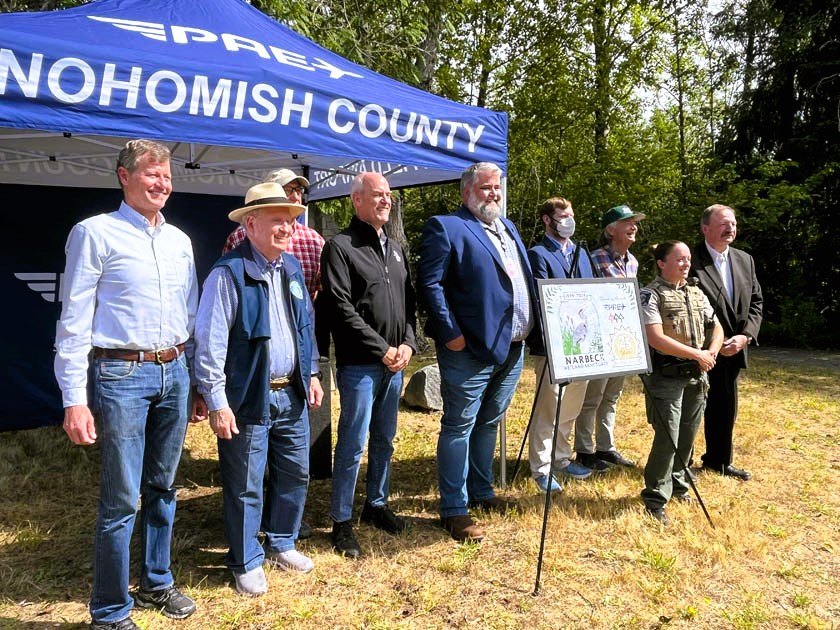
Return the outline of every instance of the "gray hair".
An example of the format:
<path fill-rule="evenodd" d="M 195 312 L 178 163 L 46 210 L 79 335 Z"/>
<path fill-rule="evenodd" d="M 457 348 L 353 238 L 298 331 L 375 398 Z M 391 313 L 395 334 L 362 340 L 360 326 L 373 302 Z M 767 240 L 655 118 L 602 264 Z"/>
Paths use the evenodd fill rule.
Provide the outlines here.
<path fill-rule="evenodd" d="M 374 171 L 364 171 L 357 174 L 351 182 L 351 195 L 357 193 L 361 192 L 364 186 L 364 182 L 372 175 L 381 176 L 387 183 L 387 179 L 381 173 Z"/>
<path fill-rule="evenodd" d="M 461 175 L 460 190 L 462 198 L 467 190 L 472 186 L 477 177 L 479 172 L 489 171 L 501 174 L 502 170 L 498 165 L 490 162 L 478 162 L 465 169 Z"/>

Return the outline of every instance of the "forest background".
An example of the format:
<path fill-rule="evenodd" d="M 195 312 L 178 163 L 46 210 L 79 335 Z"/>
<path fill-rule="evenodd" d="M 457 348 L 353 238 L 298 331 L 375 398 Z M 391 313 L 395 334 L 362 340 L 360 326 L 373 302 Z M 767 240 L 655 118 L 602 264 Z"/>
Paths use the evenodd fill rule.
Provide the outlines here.
<path fill-rule="evenodd" d="M 739 219 L 737 246 L 753 254 L 766 302 L 761 342 L 840 349 L 840 241 L 840 3 L 817 0 L 588 0 L 252 0 L 252 5 L 327 48 L 380 73 L 456 101 L 507 112 L 510 116 L 507 212 L 528 244 L 542 237 L 537 206 L 546 198 L 560 195 L 572 201 L 578 226 L 575 239 L 597 247 L 602 213 L 621 202 L 647 215 L 634 252 L 639 259 L 642 284 L 653 276 L 650 246 L 667 237 L 698 242 L 700 211 L 714 202 L 733 206 Z M 415 254 L 423 223 L 431 215 L 451 212 L 460 201 L 456 185 L 409 189 L 400 194 L 396 219 Z M 43 11 L 84 4 L 73 0 L 0 0 L 0 11 Z M 352 211 L 346 201 L 324 208 L 343 226 Z"/>

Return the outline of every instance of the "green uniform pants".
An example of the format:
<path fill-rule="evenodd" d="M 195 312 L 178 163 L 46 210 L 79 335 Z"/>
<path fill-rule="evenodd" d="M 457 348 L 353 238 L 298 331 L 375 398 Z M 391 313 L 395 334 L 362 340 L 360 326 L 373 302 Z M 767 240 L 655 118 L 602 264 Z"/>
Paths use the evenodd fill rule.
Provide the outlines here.
<path fill-rule="evenodd" d="M 640 493 L 647 509 L 661 509 L 672 497 L 687 493 L 690 487 L 684 470 L 680 469 L 679 459 L 675 458 L 674 443 L 683 462 L 688 464 L 705 405 L 708 383 L 706 373 L 699 378 L 663 376 L 655 370 L 651 375 L 640 375 L 645 389 L 647 419 L 654 429 L 654 438 L 644 471 L 645 489 Z"/>

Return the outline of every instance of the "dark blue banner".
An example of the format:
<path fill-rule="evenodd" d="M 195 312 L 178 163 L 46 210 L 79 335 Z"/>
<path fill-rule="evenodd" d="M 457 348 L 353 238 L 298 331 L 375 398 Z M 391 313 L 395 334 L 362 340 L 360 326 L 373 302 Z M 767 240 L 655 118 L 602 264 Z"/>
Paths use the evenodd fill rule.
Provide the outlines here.
<path fill-rule="evenodd" d="M 55 327 L 60 314 L 60 286 L 65 265 L 64 248 L 68 233 L 74 224 L 91 215 L 116 209 L 123 197 L 120 191 L 71 188 L 4 185 L 0 187 L 7 228 L 0 273 L 0 287 L 6 306 L 0 310 L 0 324 L 4 333 L 2 360 L 0 366 L 0 431 L 62 423 L 63 415 L 60 393 L 53 374 Z M 191 237 L 195 254 L 198 275 L 201 282 L 219 255 L 226 237 L 235 226 L 227 217 L 228 212 L 241 204 L 241 198 L 180 193 L 173 193 L 164 211 L 167 220 L 183 230 Z"/>

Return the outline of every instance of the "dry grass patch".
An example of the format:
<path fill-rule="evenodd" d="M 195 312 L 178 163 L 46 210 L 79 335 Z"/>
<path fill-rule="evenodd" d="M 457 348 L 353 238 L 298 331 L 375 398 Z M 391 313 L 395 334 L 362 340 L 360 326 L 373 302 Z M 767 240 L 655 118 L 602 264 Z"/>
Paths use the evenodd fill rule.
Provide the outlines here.
<path fill-rule="evenodd" d="M 836 480 L 840 462 L 840 387 L 837 369 L 780 362 L 760 352 L 741 380 L 741 409 L 736 441 L 737 463 L 755 474 L 749 483 L 701 473 L 699 487 L 716 527 L 711 529 L 698 506 L 670 505 L 671 526 L 664 528 L 642 514 L 641 468 L 612 470 L 591 480 L 564 482 L 565 492 L 552 499 L 539 597 L 533 595 L 544 501 L 524 470 L 503 492 L 520 500 L 520 512 L 507 516 L 480 515 L 488 536 L 483 544 L 456 544 L 438 527 L 435 452 L 439 415 L 401 409 L 392 479 L 392 506 L 414 524 L 407 533 L 394 538 L 365 525 L 357 529 L 366 557 L 357 563 L 335 556 L 329 545 L 329 481 L 313 481 L 306 513 L 316 534 L 300 546 L 316 562 L 316 569 L 304 577 L 268 569 L 269 595 L 255 600 L 241 598 L 230 588 L 231 576 L 222 563 L 225 551 L 215 441 L 206 426 L 190 427 L 179 477 L 179 504 L 173 552 L 178 583 L 199 602 L 196 615 L 176 624 L 150 611 L 135 611 L 133 618 L 144 629 L 390 628 L 836 628 L 840 624 L 839 497 Z M 72 628 L 86 623 L 90 583 L 92 529 L 97 507 L 98 450 L 72 447 L 58 427 L 0 435 L 0 628 Z M 639 380 L 631 377 L 619 405 L 617 439 L 623 453 L 644 464 L 652 435 L 645 419 Z M 508 470 L 512 471 L 533 397 L 534 370 L 526 369 L 508 419 Z M 702 453 L 702 432 L 696 449 Z"/>

